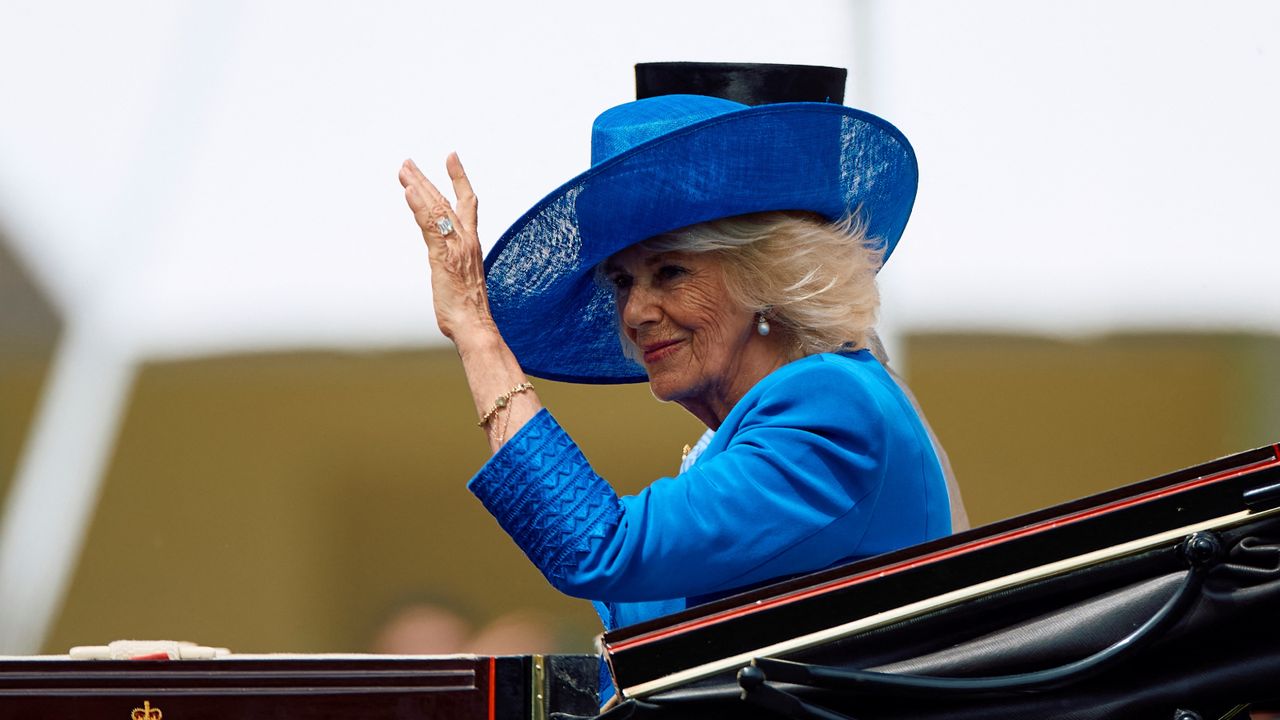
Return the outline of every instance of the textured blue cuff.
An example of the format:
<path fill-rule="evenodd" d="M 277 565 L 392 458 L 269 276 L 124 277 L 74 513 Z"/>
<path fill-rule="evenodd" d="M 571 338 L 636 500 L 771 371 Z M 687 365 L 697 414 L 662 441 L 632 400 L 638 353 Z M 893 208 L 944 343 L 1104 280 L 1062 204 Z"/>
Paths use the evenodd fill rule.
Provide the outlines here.
<path fill-rule="evenodd" d="M 615 531 L 622 513 L 621 504 L 612 488 L 593 471 L 578 448 L 545 408 L 533 418 L 494 455 L 468 484 L 468 488 L 486 507 L 504 529 L 554 586 L 573 595 L 573 576 L 595 545 Z"/>

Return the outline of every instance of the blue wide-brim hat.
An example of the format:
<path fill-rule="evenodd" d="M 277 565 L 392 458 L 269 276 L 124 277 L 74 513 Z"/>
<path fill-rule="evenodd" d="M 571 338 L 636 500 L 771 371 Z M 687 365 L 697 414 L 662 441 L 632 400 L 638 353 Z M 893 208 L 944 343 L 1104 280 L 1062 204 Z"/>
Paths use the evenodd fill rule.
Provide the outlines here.
<path fill-rule="evenodd" d="M 761 211 L 798 210 L 815 212 L 835 222 L 855 210 L 865 222 L 869 236 L 883 243 L 886 260 L 896 246 L 911 212 L 918 181 L 916 158 L 906 138 L 893 125 L 869 113 L 830 103 L 782 103 L 750 107 L 730 100 L 697 95 L 667 95 L 635 101 L 605 111 L 593 123 L 591 168 L 550 193 L 510 227 L 487 256 L 485 265 L 490 306 L 499 330 L 527 374 L 551 380 L 586 383 L 618 383 L 646 381 L 644 368 L 623 354 L 612 290 L 595 281 L 595 266 L 613 254 L 645 239 L 702 222 Z"/>

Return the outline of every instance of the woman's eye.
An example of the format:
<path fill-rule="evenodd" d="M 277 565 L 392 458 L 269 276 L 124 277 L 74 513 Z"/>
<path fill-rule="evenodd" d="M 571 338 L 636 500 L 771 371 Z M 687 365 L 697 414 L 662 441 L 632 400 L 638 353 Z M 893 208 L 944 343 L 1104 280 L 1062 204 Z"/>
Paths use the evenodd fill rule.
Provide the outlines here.
<path fill-rule="evenodd" d="M 667 280 L 677 277 L 686 273 L 686 269 L 680 266 L 674 265 L 665 265 L 660 267 L 657 274 L 660 279 Z"/>
<path fill-rule="evenodd" d="M 625 289 L 631 286 L 632 278 L 628 275 L 618 273 L 612 276 L 609 279 L 610 284 L 617 290 Z"/>

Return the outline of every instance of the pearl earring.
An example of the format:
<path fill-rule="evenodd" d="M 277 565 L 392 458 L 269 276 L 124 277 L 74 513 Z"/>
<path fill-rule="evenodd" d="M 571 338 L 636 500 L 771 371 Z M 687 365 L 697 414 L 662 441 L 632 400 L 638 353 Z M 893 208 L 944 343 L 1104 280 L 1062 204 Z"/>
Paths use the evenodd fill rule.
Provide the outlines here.
<path fill-rule="evenodd" d="M 760 336 L 767 336 L 770 332 L 770 326 L 764 312 L 762 311 L 757 313 L 756 319 L 757 321 L 757 331 Z"/>

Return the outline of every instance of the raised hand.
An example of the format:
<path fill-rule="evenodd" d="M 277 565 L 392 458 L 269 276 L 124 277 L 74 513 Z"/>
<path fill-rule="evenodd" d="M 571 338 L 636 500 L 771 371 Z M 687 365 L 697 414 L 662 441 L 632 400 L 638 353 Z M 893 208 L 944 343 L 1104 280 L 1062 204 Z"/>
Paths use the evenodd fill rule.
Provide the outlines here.
<path fill-rule="evenodd" d="M 457 201 L 456 209 L 425 176 L 412 160 L 405 160 L 398 174 L 409 206 L 424 238 L 432 271 L 431 280 L 436 318 L 442 333 L 462 349 L 465 344 L 497 335 L 489 309 L 483 266 L 483 257 L 476 229 L 478 201 L 457 155 L 453 153 L 446 159 L 446 168 L 452 182 Z"/>

